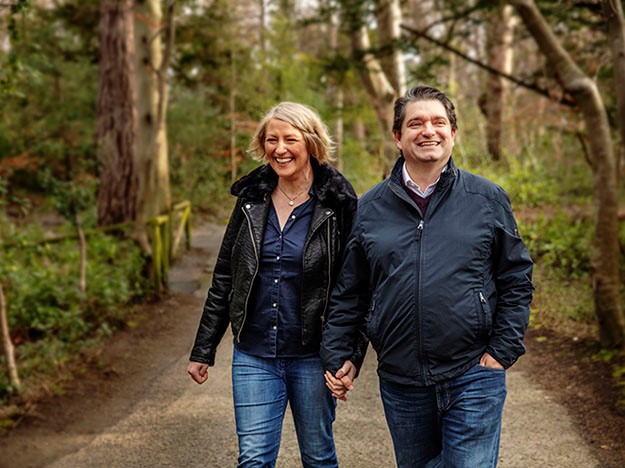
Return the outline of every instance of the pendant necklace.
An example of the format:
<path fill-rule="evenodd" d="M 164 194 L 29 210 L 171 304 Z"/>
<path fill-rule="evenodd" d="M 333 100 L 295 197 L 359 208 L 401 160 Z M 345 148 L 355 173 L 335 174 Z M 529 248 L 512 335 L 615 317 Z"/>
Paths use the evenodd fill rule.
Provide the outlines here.
<path fill-rule="evenodd" d="M 310 188 L 307 188 L 303 190 L 293 197 L 291 197 L 281 188 L 279 184 L 278 183 L 278 188 L 283 195 L 289 200 L 288 202 L 289 206 L 294 206 L 295 202 L 296 199 L 309 189 Z"/>

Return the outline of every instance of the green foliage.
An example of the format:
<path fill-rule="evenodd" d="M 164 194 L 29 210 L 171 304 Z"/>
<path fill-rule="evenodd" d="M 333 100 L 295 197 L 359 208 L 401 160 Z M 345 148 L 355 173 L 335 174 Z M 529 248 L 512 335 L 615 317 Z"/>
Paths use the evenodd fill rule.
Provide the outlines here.
<path fill-rule="evenodd" d="M 591 336 L 596 333 L 596 318 L 594 312 L 594 308 L 591 283 L 587 274 L 578 278 L 568 278 L 559 271 L 546 266 L 546 268 L 539 260 L 534 269 L 533 281 L 536 288 L 532 305 L 530 326 L 535 329 L 544 327 L 552 330 L 556 330 L 563 335 L 576 336 L 580 335 Z"/>
<path fill-rule="evenodd" d="M 73 180 L 69 180 L 65 181 L 55 178 L 47 168 L 41 173 L 42 186 L 48 191 L 55 201 L 55 206 L 58 212 L 75 227 L 78 219 L 77 217 L 80 212 L 85 210 L 94 205 L 95 193 L 95 179 L 87 179 L 80 184 Z"/>
<path fill-rule="evenodd" d="M 69 179 L 73 166 L 95 173 L 96 162 L 94 142 L 94 125 L 97 78 L 97 67 L 93 48 L 94 27 L 81 29 L 76 25 L 91 15 L 76 15 L 63 16 L 63 12 L 73 4 L 80 11 L 97 11 L 97 2 L 90 0 L 86 2 L 70 1 L 64 3 L 62 8 L 41 8 L 33 6 L 27 15 L 22 18 L 19 41 L 12 45 L 11 53 L 18 54 L 23 73 L 17 77 L 14 84 L 17 92 L 3 98 L 0 120 L 0 160 L 7 156 L 28 155 L 34 162 L 11 176 L 10 183 L 33 190 L 41 190 L 36 170 L 46 166 L 58 179 Z M 0 61 L 6 59 L 0 55 Z"/>
<path fill-rule="evenodd" d="M 29 371 L 35 374 L 39 366 L 62 365 L 71 357 L 71 353 L 92 340 L 109 334 L 124 323 L 124 318 L 127 313 L 125 305 L 136 298 L 143 296 L 150 287 L 143 273 L 144 260 L 138 247 L 131 241 L 125 241 L 97 232 L 88 237 L 87 293 L 83 295 L 79 288 L 79 273 L 78 268 L 79 250 L 75 239 L 52 244 L 42 244 L 25 248 L 3 248 L 0 266 L 0 280 L 3 284 L 7 301 L 7 312 L 13 340 L 16 345 L 19 362 L 26 367 L 25 375 L 28 379 Z M 0 394 L 8 392 L 5 376 L 0 374 Z"/>
<path fill-rule="evenodd" d="M 524 241 L 534 260 L 540 263 L 543 268 L 549 268 L 559 272 L 565 277 L 574 278 L 582 277 L 590 272 L 590 259 L 591 243 L 594 230 L 590 220 L 581 218 L 572 220 L 570 215 L 559 209 L 552 213 L 545 214 L 540 213 L 536 219 L 519 221 L 519 228 L 523 236 Z"/>

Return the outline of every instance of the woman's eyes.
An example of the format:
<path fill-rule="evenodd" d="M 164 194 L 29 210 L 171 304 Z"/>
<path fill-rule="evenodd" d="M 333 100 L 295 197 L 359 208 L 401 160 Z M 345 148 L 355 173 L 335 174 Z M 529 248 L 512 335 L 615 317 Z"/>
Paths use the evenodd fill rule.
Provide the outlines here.
<path fill-rule="evenodd" d="M 275 144 L 277 144 L 279 140 L 276 138 L 268 138 L 264 141 L 266 141 L 266 143 Z M 287 143 L 293 144 L 298 142 L 299 140 L 296 138 L 288 138 L 284 141 Z"/>

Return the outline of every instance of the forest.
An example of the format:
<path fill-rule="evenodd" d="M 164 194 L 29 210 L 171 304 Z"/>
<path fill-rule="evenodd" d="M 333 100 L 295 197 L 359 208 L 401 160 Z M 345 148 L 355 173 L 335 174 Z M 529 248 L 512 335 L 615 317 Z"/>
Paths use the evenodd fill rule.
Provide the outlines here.
<path fill-rule="evenodd" d="M 0 405 L 14 409 L 56 383 L 86 351 L 103 345 L 118 329 L 131 326 L 131 307 L 166 294 L 166 272 L 179 222 L 190 222 L 176 207 L 191 207 L 192 218 L 225 222 L 234 202 L 229 185 L 257 165 L 246 150 L 262 112 L 280 101 L 298 101 L 318 109 L 339 148 L 336 164 L 361 194 L 386 176 L 398 154 L 391 135 L 393 101 L 410 86 L 427 83 L 446 92 L 456 104 L 459 130 L 453 156 L 457 166 L 493 180 L 509 194 L 521 234 L 535 262 L 535 291 L 530 327 L 540 341 L 554 335 L 593 342 L 594 358 L 611 365 L 613 384 L 622 397 L 613 403 L 625 409 L 625 85 L 625 18 L 620 0 L 462 0 L 0 0 L 0 300 L 3 352 L 0 361 Z M 0 413 L 0 427 L 11 424 L 11 410 Z"/>

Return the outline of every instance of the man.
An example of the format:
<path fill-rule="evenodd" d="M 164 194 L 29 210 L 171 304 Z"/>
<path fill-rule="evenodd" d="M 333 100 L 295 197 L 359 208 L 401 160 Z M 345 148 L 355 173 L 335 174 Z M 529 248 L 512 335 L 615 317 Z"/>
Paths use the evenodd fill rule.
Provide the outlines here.
<path fill-rule="evenodd" d="M 416 86 L 395 102 L 393 134 L 400 155 L 390 177 L 367 192 L 359 202 L 357 216 L 346 250 L 342 270 L 332 297 L 321 349 L 328 385 L 342 400 L 357 370 L 349 360 L 359 328 L 366 324 L 367 333 L 377 354 L 381 396 L 399 467 L 485 468 L 497 466 L 502 411 L 506 393 L 505 372 L 524 352 L 523 338 L 528 323 L 533 287 L 531 280 L 533 264 L 518 232 L 507 194 L 499 187 L 485 179 L 456 168 L 451 155 L 457 128 L 454 105 L 444 93 L 429 86 Z"/>

